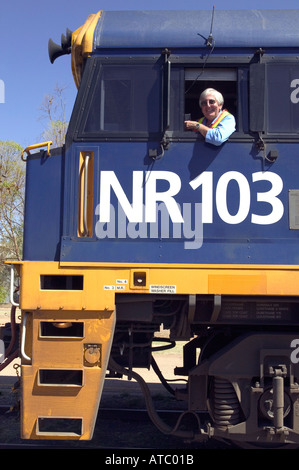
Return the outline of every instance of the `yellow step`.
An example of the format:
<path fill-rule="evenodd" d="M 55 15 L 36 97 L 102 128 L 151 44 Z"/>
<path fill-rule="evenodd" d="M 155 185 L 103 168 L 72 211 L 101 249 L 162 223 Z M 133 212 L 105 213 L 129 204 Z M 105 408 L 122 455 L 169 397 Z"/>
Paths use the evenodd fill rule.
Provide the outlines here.
<path fill-rule="evenodd" d="M 74 312 L 35 311 L 26 313 L 26 334 L 22 362 L 21 437 L 25 439 L 91 439 L 92 437 L 106 372 L 114 330 L 115 317 L 113 312 L 86 312 L 82 313 Z"/>

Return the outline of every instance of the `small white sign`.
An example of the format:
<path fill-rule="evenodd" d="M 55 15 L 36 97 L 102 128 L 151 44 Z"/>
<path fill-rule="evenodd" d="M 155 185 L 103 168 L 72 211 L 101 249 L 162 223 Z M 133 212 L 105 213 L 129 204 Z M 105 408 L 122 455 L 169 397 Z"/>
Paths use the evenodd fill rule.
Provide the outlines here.
<path fill-rule="evenodd" d="M 176 285 L 150 285 L 150 293 L 176 293 Z"/>
<path fill-rule="evenodd" d="M 117 285 L 116 288 L 117 291 L 125 291 L 125 285 Z"/>

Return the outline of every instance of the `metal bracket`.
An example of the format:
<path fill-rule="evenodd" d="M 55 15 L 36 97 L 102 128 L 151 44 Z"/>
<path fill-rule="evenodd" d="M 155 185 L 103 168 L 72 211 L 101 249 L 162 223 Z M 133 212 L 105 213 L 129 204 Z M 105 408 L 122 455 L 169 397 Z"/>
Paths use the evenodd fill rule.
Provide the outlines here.
<path fill-rule="evenodd" d="M 189 295 L 188 310 L 188 318 L 189 324 L 193 323 L 194 319 L 195 312 L 196 306 L 196 295 Z"/>
<path fill-rule="evenodd" d="M 259 151 L 265 151 L 266 147 L 266 145 L 264 141 L 260 132 L 258 134 L 258 140 L 256 142 L 256 147 L 257 147 Z"/>
<path fill-rule="evenodd" d="M 262 60 L 263 54 L 264 56 L 265 51 L 264 49 L 260 47 L 261 48 L 259 48 L 255 51 L 254 56 L 257 57 L 259 62 L 263 61 Z"/>
<path fill-rule="evenodd" d="M 269 372 L 273 377 L 272 383 L 273 389 L 273 416 L 274 414 L 273 422 L 276 432 L 284 433 L 284 409 L 285 405 L 284 400 L 284 379 L 287 375 L 287 366 L 284 364 L 279 364 L 275 365 L 269 365 Z"/>
<path fill-rule="evenodd" d="M 211 323 L 215 323 L 217 321 L 219 314 L 221 310 L 221 304 L 222 300 L 221 295 L 214 295 L 214 306 L 213 311 L 211 317 Z"/>
<path fill-rule="evenodd" d="M 269 368 L 269 373 L 271 376 L 278 377 L 286 377 L 287 375 L 287 366 L 284 364 L 279 364 L 275 365 L 270 365 Z"/>

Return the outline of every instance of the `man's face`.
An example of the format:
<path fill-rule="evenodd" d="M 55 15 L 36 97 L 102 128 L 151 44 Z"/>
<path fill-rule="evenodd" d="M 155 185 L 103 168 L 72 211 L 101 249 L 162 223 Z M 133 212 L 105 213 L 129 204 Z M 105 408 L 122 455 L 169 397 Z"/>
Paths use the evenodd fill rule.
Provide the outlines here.
<path fill-rule="evenodd" d="M 212 121 L 216 118 L 221 110 L 221 107 L 218 103 L 215 98 L 212 94 L 208 94 L 205 98 L 201 103 L 201 108 L 204 115 L 207 120 L 211 122 Z"/>

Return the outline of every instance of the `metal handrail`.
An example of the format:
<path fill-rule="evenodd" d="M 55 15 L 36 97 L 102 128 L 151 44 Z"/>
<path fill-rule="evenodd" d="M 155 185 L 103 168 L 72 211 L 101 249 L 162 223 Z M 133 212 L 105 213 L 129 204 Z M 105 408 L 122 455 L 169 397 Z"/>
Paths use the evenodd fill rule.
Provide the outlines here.
<path fill-rule="evenodd" d="M 30 155 L 30 150 L 37 149 L 43 147 L 47 147 L 47 155 L 50 156 L 50 146 L 51 146 L 53 142 L 51 141 L 46 141 L 48 142 L 44 142 L 36 144 L 31 145 L 27 147 L 22 151 L 21 155 L 21 159 L 26 162 L 28 160 L 24 158 L 24 154 L 26 151 L 27 155 Z"/>
<path fill-rule="evenodd" d="M 10 302 L 13 306 L 18 307 L 19 307 L 19 304 L 14 301 L 14 266 L 15 265 L 11 264 L 11 268 L 10 285 Z"/>
<path fill-rule="evenodd" d="M 90 156 L 88 153 L 85 157 L 84 162 L 84 183 L 83 204 L 83 222 L 84 236 L 88 236 L 89 232 L 88 228 L 87 215 L 87 208 L 88 188 L 88 174 L 89 166 Z"/>
<path fill-rule="evenodd" d="M 25 346 L 26 332 L 26 328 L 28 313 L 25 313 L 23 319 L 22 329 L 21 342 L 21 356 L 26 360 L 31 362 L 31 358 L 25 353 Z"/>

